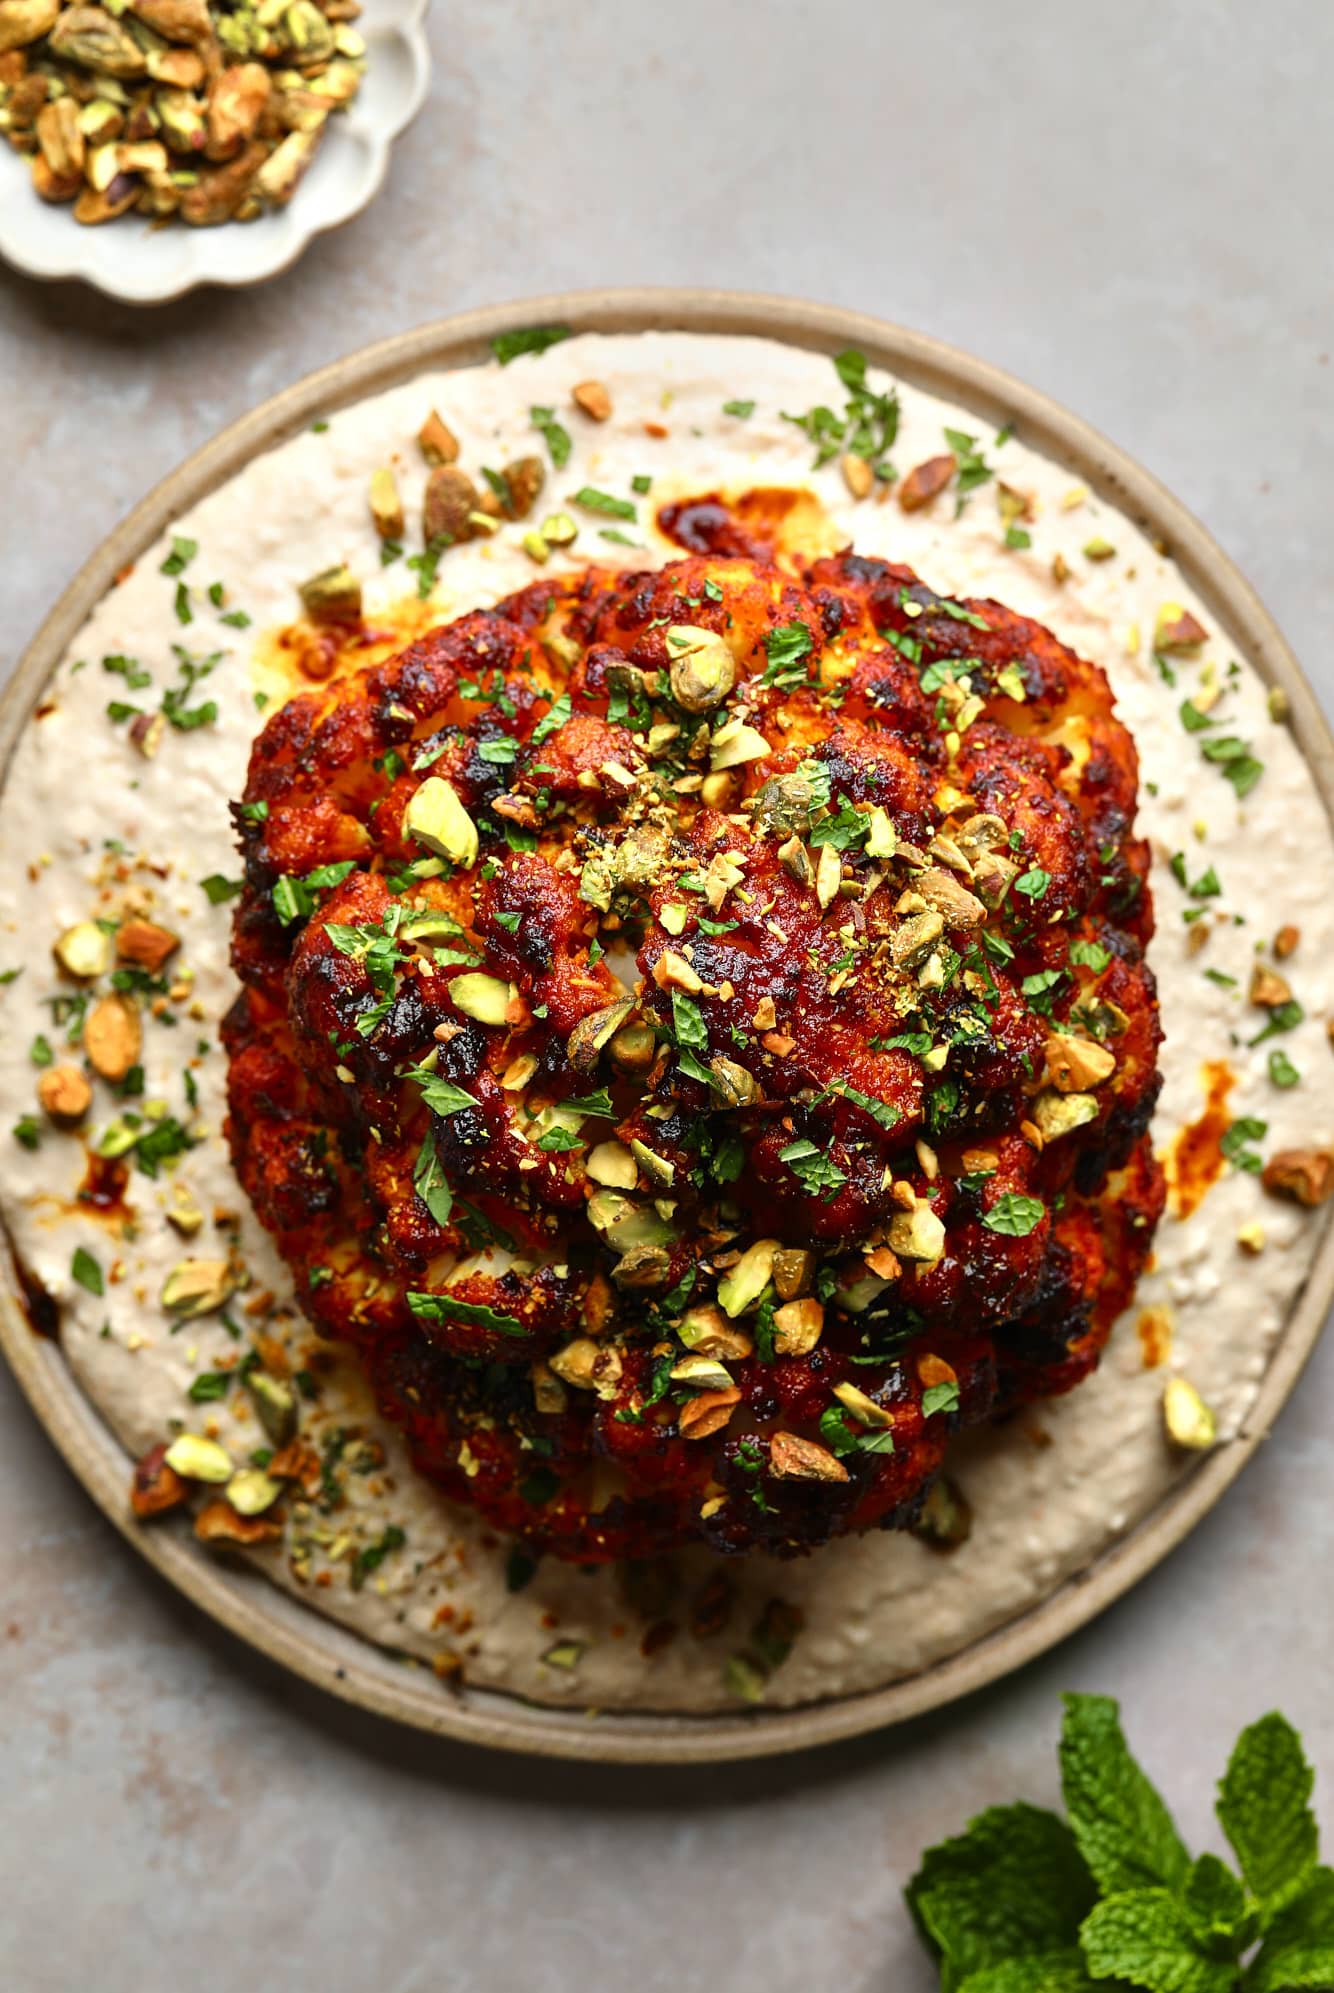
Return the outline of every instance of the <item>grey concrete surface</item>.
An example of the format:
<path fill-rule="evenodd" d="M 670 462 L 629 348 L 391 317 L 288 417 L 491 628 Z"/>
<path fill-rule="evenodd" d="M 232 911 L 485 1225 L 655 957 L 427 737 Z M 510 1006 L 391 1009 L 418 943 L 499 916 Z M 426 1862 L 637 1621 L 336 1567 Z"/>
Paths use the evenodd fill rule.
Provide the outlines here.
<path fill-rule="evenodd" d="M 1334 454 L 1334 128 L 1327 112 L 1334 18 L 1317 0 L 1122 0 L 1113 8 L 853 0 L 545 6 L 534 0 L 435 0 L 433 94 L 373 210 L 257 294 L 207 292 L 142 315 L 81 291 L 0 277 L 3 628 L 0 649 L 11 661 L 68 575 L 144 489 L 228 419 L 319 362 L 450 309 L 556 286 L 643 281 L 748 285 L 855 305 L 943 335 L 1043 385 L 1141 457 L 1199 512 L 1274 607 L 1328 701 L 1334 570 L 1327 553 Z M 1277 1702 L 1303 1726 L 1334 1806 L 1334 1708 L 1330 1696 L 1334 1348 L 1324 1348 L 1263 1455 L 1193 1540 L 1098 1625 L 1007 1684 L 912 1730 L 766 1768 L 608 1772 L 494 1759 L 392 1732 L 285 1680 L 198 1619 L 121 1547 L 68 1477 L 5 1376 L 0 1387 L 0 1982 L 13 1993 L 376 1988 L 378 1993 L 727 1989 L 921 1993 L 933 1982 L 912 1942 L 898 1893 L 919 1848 L 989 1801 L 1053 1796 L 1058 1691 L 1070 1686 L 1115 1692 L 1192 1835 L 1208 1835 L 1211 1785 L 1237 1726 Z"/>

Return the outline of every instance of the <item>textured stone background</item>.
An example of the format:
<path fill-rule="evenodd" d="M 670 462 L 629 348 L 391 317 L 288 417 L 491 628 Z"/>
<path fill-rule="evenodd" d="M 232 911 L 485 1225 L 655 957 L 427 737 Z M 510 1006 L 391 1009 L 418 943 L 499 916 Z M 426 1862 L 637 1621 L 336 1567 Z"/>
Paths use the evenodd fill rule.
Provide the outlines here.
<path fill-rule="evenodd" d="M 70 573 L 144 489 L 230 418 L 310 368 L 383 334 L 463 306 L 561 286 L 642 281 L 752 286 L 860 306 L 971 347 L 1057 395 L 1142 458 L 1203 517 L 1274 608 L 1328 699 L 1334 574 L 1327 552 L 1334 425 L 1329 245 L 1334 236 L 1333 16 L 1315 1 L 1124 0 L 1112 9 L 872 0 L 678 0 L 671 6 L 436 0 L 434 92 L 373 210 L 259 293 L 204 292 L 152 313 L 1 274 L 4 652 L 11 662 Z M 98 1989 L 375 1988 L 381 1993 L 723 1988 L 917 1992 L 927 1986 L 898 1892 L 919 1848 L 989 1801 L 1052 1797 L 1058 1691 L 1070 1686 L 1115 1692 L 1192 1834 L 1206 1835 L 1211 1782 L 1238 1725 L 1277 1701 L 1301 1724 L 1328 1780 L 1334 1765 L 1328 1674 L 1334 1466 L 1326 1436 L 1334 1350 L 1323 1350 L 1263 1455 L 1191 1543 L 1095 1627 L 1006 1685 L 911 1730 L 773 1766 L 623 1773 L 495 1759 L 389 1731 L 283 1679 L 180 1605 L 100 1522 L 3 1376 L 0 1393 L 0 1979 L 16 1993 Z"/>

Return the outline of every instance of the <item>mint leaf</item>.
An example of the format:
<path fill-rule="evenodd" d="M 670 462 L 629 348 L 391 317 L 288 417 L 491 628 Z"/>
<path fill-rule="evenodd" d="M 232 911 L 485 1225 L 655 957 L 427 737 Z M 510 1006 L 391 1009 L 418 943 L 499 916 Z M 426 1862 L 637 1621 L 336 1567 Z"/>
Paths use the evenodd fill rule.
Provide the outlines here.
<path fill-rule="evenodd" d="M 1090 1977 L 1081 1952 L 1073 1947 L 1006 1962 L 972 1973 L 960 1984 L 959 1993 L 1094 1993 L 1095 1983 Z"/>
<path fill-rule="evenodd" d="M 1258 1926 L 1258 1917 L 1239 1879 L 1218 1857 L 1207 1852 L 1193 1863 L 1182 1897 L 1187 1919 L 1200 1943 L 1211 1956 L 1234 1960 L 1254 1939 Z"/>
<path fill-rule="evenodd" d="M 986 1811 L 971 1822 L 964 1835 L 927 1850 L 906 1894 L 909 1907 L 929 1948 L 950 1967 L 948 1982 L 955 1986 L 969 1973 L 1027 1955 L 1041 1955 L 1074 1945 L 1080 1922 L 1093 1904 L 1094 1888 L 1070 1831 L 1055 1814 L 1021 1803 Z"/>
<path fill-rule="evenodd" d="M 1295 1730 L 1275 1711 L 1242 1732 L 1220 1784 L 1216 1811 L 1249 1887 L 1259 1902 L 1266 1926 L 1277 1911 L 1299 1896 L 1311 1879 L 1318 1857 L 1318 1832 L 1309 1802 L 1315 1778 Z"/>
<path fill-rule="evenodd" d="M 1318 1867 L 1304 1893 L 1276 1914 L 1263 1947 L 1245 1979 L 1246 1993 L 1286 1993 L 1284 1990 L 1334 1986 L 1334 1870 Z"/>
<path fill-rule="evenodd" d="M 1122 1733 L 1117 1702 L 1106 1696 L 1067 1695 L 1060 1751 L 1063 1791 L 1070 1822 L 1082 1854 L 1102 1891 L 1109 1894 L 1159 1882 L 1179 1889 L 1190 1869 L 1190 1859 L 1163 1802 L 1131 1754 Z"/>
<path fill-rule="evenodd" d="M 1110 1895 L 1093 1909 L 1081 1928 L 1080 1938 L 1089 1969 L 1094 1976 L 1120 1980 L 1153 1993 L 1232 1993 L 1237 1981 L 1233 1963 L 1209 1958 L 1198 1947 L 1182 1904 L 1168 1889 L 1143 1888 Z"/>

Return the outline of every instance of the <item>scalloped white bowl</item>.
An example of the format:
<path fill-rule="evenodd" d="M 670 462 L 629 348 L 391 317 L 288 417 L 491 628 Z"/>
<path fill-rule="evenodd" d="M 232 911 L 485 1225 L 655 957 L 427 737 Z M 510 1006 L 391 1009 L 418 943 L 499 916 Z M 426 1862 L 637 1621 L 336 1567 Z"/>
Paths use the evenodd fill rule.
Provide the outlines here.
<path fill-rule="evenodd" d="M 427 93 L 431 61 L 423 24 L 429 0 L 368 0 L 356 25 L 367 41 L 368 59 L 362 88 L 347 111 L 330 119 L 316 157 L 290 204 L 251 223 L 196 229 L 177 223 L 156 227 L 135 216 L 92 228 L 75 224 L 69 207 L 44 204 L 33 189 L 27 160 L 0 145 L 0 256 L 29 275 L 44 279 L 79 279 L 120 300 L 135 304 L 160 304 L 202 284 L 245 286 L 261 282 L 290 267 L 316 235 L 352 219 L 371 202 L 383 182 L 393 141 L 419 111 Z"/>

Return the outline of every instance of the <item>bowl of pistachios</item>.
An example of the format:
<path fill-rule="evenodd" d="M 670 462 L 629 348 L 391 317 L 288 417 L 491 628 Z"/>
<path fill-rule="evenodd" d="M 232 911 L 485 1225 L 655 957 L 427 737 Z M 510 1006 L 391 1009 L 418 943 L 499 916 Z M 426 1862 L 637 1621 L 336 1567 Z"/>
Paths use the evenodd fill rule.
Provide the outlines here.
<path fill-rule="evenodd" d="M 203 284 L 249 285 L 286 270 L 314 237 L 360 213 L 382 185 L 392 143 L 420 108 L 428 86 L 429 55 L 423 26 L 426 0 L 0 0 L 0 197 L 0 255 L 31 276 L 48 279 L 78 278 L 130 304 L 158 304 Z"/>

